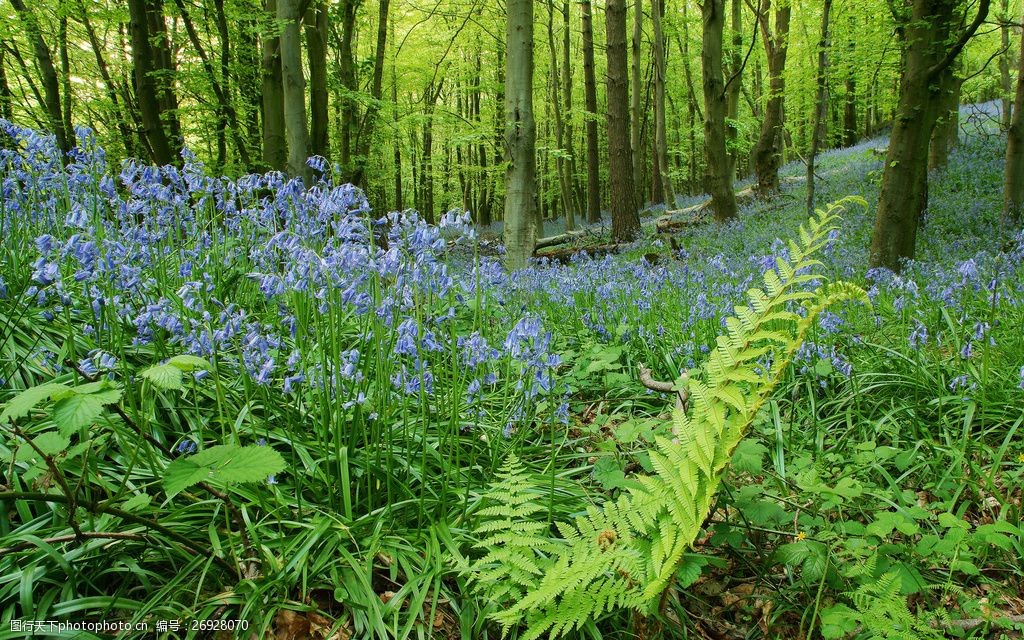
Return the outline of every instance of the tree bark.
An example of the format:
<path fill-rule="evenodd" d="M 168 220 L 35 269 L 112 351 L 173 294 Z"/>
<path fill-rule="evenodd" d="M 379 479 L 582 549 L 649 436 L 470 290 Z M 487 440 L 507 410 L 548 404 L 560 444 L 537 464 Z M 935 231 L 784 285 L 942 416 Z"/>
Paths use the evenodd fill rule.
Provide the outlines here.
<path fill-rule="evenodd" d="M 641 48 L 643 25 L 643 0 L 634 0 L 633 23 L 633 29 L 631 43 L 630 85 L 632 89 L 630 96 L 630 136 L 633 182 L 640 198 L 635 205 L 643 205 L 642 190 L 639 186 L 644 184 L 642 162 L 643 156 L 643 143 L 641 137 L 641 88 L 642 84 L 641 69 Z M 656 180 L 658 176 L 654 175 L 651 180 Z"/>
<path fill-rule="evenodd" d="M 1011 48 L 1009 9 L 1009 0 L 1001 0 L 1000 24 L 1001 46 L 1003 52 L 999 57 L 998 63 L 1000 74 L 1000 81 L 1002 93 L 1001 98 L 1002 109 L 1001 118 L 1001 127 L 1002 131 L 1008 131 L 1011 125 L 1012 110 L 1014 101 L 1011 97 L 1012 87 L 1010 72 L 1013 56 Z"/>
<path fill-rule="evenodd" d="M 824 0 L 822 14 L 820 37 L 818 44 L 818 62 L 816 76 L 816 94 L 814 114 L 812 123 L 811 146 L 808 157 L 806 170 L 807 182 L 806 208 L 809 214 L 814 211 L 815 197 L 815 162 L 824 132 L 823 126 L 828 110 L 828 100 L 826 76 L 828 64 L 829 30 L 830 13 L 832 0 Z"/>
<path fill-rule="evenodd" d="M 353 176 L 353 145 L 356 132 L 356 104 L 352 96 L 359 90 L 356 79 L 356 71 L 353 47 L 357 5 L 360 0 L 340 0 L 340 11 L 342 19 L 340 37 L 337 45 L 339 65 L 338 75 L 342 88 L 345 92 L 341 100 L 341 133 L 339 143 L 341 169 L 349 176 Z"/>
<path fill-rule="evenodd" d="M 310 134 L 309 138 L 310 154 L 326 158 L 330 157 L 329 144 L 327 44 L 328 24 L 328 8 L 326 4 L 317 4 L 308 8 L 304 17 L 310 79 Z"/>
<path fill-rule="evenodd" d="M 726 144 L 726 122 L 727 105 L 723 67 L 723 39 L 725 16 L 725 0 L 705 0 L 702 8 L 703 30 L 702 62 L 705 109 L 704 125 L 706 162 L 705 179 L 706 188 L 711 196 L 711 205 L 716 222 L 725 222 L 737 217 L 737 204 L 731 180 L 730 164 Z"/>
<path fill-rule="evenodd" d="M 152 154 L 153 161 L 161 165 L 180 164 L 181 141 L 179 137 L 180 129 L 175 111 L 176 105 L 172 79 L 166 75 L 170 70 L 169 49 L 163 24 L 162 3 L 150 0 L 129 0 L 131 45 L 134 71 L 135 89 L 145 137 Z"/>
<path fill-rule="evenodd" d="M 938 106 L 939 114 L 929 144 L 928 171 L 938 170 L 946 166 L 948 159 L 949 151 L 954 147 L 958 136 L 961 89 L 964 79 L 954 72 L 950 77 L 939 98 L 940 102 Z"/>
<path fill-rule="evenodd" d="M 8 84 L 4 60 L 5 54 L 3 49 L 0 49 L 0 116 L 9 121 L 13 121 L 13 110 L 12 105 L 13 99 L 13 95 Z M 5 140 L 0 140 L 0 143 L 5 142 Z"/>
<path fill-rule="evenodd" d="M 572 189 L 572 182 L 566 150 L 565 130 L 561 106 L 561 78 L 557 51 L 555 46 L 554 31 L 554 16 L 555 10 L 553 0 L 547 0 L 548 11 L 547 34 L 552 67 L 551 80 L 552 101 L 555 106 L 553 111 L 556 142 L 559 152 L 555 157 L 557 174 L 559 178 L 560 194 L 566 222 L 566 230 L 571 232 L 575 227 L 576 212 Z"/>
<path fill-rule="evenodd" d="M 108 66 L 102 53 L 103 48 L 93 28 L 84 4 L 79 0 L 78 5 L 78 17 L 85 29 L 90 46 L 93 51 L 99 73 L 103 81 L 108 98 L 111 102 L 116 125 L 121 135 L 126 155 L 132 155 L 136 150 L 135 139 L 129 126 L 129 120 L 122 107 L 121 102 L 118 96 L 117 89 L 110 75 Z"/>
<path fill-rule="evenodd" d="M 352 175 L 352 183 L 358 186 L 364 186 L 365 172 L 382 94 L 383 68 L 386 49 L 389 9 L 389 0 L 380 0 L 379 4 L 377 37 L 372 80 L 370 91 L 372 100 L 365 113 L 357 138 L 355 165 Z"/>
<path fill-rule="evenodd" d="M 1024 33 L 1022 33 L 1022 44 L 1018 69 L 1018 78 L 1011 120 L 1008 129 L 1008 142 L 1006 154 L 1004 193 L 1004 222 L 1011 232 L 1019 228 L 1024 220 Z"/>
<path fill-rule="evenodd" d="M 55 136 L 57 145 L 64 157 L 71 148 L 73 132 L 65 128 L 64 116 L 62 110 L 58 75 L 49 48 L 43 39 L 37 15 L 25 5 L 24 0 L 10 0 L 32 44 L 35 57 L 40 73 L 43 86 L 44 100 L 43 105 L 47 114 L 50 127 Z"/>
<path fill-rule="evenodd" d="M 783 138 L 784 124 L 784 114 L 785 70 L 788 48 L 791 6 L 784 0 L 775 9 L 774 31 L 769 24 L 769 13 L 771 9 L 771 0 L 766 0 L 763 10 L 757 16 L 768 61 L 769 87 L 769 94 L 758 141 L 754 150 L 754 166 L 757 177 L 756 193 L 761 197 L 767 197 L 778 192 L 780 187 L 778 172 L 783 162 L 784 142 Z"/>
<path fill-rule="evenodd" d="M 308 185 L 311 173 L 306 163 L 308 156 L 308 135 L 305 96 L 305 82 L 303 74 L 300 29 L 300 0 L 278 0 L 277 9 L 278 20 L 283 23 L 280 38 L 281 66 L 283 84 L 285 132 L 287 143 L 287 171 L 289 175 L 303 179 Z"/>
<path fill-rule="evenodd" d="M 613 242 L 629 242 L 640 234 L 640 222 L 635 200 L 629 137 L 629 100 L 627 78 L 626 9 L 624 0 L 609 0 L 606 4 L 607 60 L 607 133 L 609 149 L 609 185 L 611 197 L 612 234 Z"/>
<path fill-rule="evenodd" d="M 913 259 L 919 222 L 927 206 L 928 198 L 927 165 L 929 141 L 939 113 L 938 102 L 952 75 L 950 67 L 987 15 L 991 0 L 980 0 L 974 21 L 964 29 L 956 29 L 956 10 L 961 4 L 955 0 L 913 0 L 911 19 L 904 26 L 906 37 L 906 60 L 901 78 L 899 102 L 887 154 L 869 258 L 871 267 L 882 267 L 899 272 L 904 259 Z"/>
<path fill-rule="evenodd" d="M 659 175 L 655 182 L 661 185 L 662 193 L 655 194 L 659 200 L 669 206 L 674 206 L 675 195 L 670 175 L 670 167 L 668 159 L 667 123 L 666 112 L 666 95 L 667 65 L 665 41 L 662 22 L 664 0 L 652 0 L 653 53 L 654 61 L 654 94 L 655 150 Z"/>
<path fill-rule="evenodd" d="M 537 208 L 537 196 L 535 147 L 536 127 L 533 114 L 532 88 L 533 70 L 533 0 L 507 0 L 507 11 L 505 101 L 507 165 L 504 219 L 504 238 L 506 249 L 506 264 L 510 270 L 523 268 L 532 254 L 536 240 L 536 227 L 534 221 Z"/>
<path fill-rule="evenodd" d="M 741 0 L 731 0 L 731 18 L 730 23 L 731 31 L 730 62 L 727 73 L 728 77 L 726 85 L 726 125 L 727 149 L 731 146 L 727 155 L 729 165 L 728 170 L 730 186 L 734 183 L 737 177 L 737 168 L 739 160 L 738 129 L 736 125 L 738 118 L 739 106 L 742 90 L 742 80 L 744 62 L 743 47 L 743 28 L 742 21 Z"/>
<path fill-rule="evenodd" d="M 287 144 L 285 135 L 284 86 L 282 73 L 280 33 L 276 23 L 278 8 L 278 0 L 265 0 L 265 10 L 269 15 L 272 25 L 270 32 L 263 35 L 262 50 L 262 82 L 263 160 L 269 169 L 283 172 L 287 170 Z"/>
<path fill-rule="evenodd" d="M 601 222 L 600 176 L 599 169 L 599 146 L 597 118 L 597 100 L 591 0 L 581 0 L 582 16 L 582 37 L 584 53 L 584 73 L 586 121 L 587 157 L 587 219 L 591 224 Z"/>

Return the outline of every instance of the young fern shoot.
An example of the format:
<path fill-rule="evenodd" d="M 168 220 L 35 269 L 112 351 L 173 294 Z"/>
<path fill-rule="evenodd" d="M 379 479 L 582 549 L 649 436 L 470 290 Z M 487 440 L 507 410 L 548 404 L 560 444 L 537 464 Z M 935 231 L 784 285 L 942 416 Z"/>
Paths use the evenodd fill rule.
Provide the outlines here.
<path fill-rule="evenodd" d="M 486 495 L 490 505 L 478 513 L 477 546 L 486 552 L 470 569 L 478 589 L 501 606 L 491 615 L 506 631 L 525 622 L 524 640 L 560 636 L 613 609 L 627 608 L 644 615 L 655 613 L 682 568 L 709 512 L 725 470 L 741 440 L 772 393 L 820 312 L 829 306 L 850 299 L 871 305 L 864 290 L 845 282 L 826 283 L 811 291 L 800 286 L 827 280 L 815 270 L 823 264 L 812 256 L 828 243 L 846 203 L 866 204 L 861 198 L 848 198 L 819 210 L 799 231 L 799 242 L 789 241 L 789 259 L 776 258 L 776 268 L 763 274 L 764 287 L 748 291 L 749 306 L 737 306 L 706 363 L 689 374 L 687 411 L 677 407 L 673 415 L 673 438 L 658 438 L 650 455 L 655 474 L 639 476 L 620 497 L 589 508 L 573 522 L 556 522 L 560 537 L 552 538 L 539 515 L 545 511 L 520 462 L 513 456 L 507 462 L 501 479 Z"/>

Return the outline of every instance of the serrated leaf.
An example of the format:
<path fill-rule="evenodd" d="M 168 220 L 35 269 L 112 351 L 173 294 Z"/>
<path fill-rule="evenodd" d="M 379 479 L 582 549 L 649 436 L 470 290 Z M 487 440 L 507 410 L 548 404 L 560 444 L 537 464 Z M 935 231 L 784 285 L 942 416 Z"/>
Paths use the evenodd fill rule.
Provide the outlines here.
<path fill-rule="evenodd" d="M 148 380 L 157 388 L 163 390 L 183 390 L 183 372 L 181 368 L 169 364 L 153 365 L 141 373 L 142 377 Z"/>
<path fill-rule="evenodd" d="M 62 433 L 66 435 L 91 424 L 103 413 L 104 405 L 103 399 L 97 395 L 82 395 L 76 393 L 63 398 L 54 404 L 52 413 L 54 421 Z"/>
<path fill-rule="evenodd" d="M 754 475 L 760 474 L 763 468 L 763 459 L 768 452 L 767 447 L 754 440 L 743 440 L 737 447 L 732 458 L 732 465 L 735 470 L 739 472 L 745 472 Z"/>
<path fill-rule="evenodd" d="M 191 355 L 184 354 L 171 357 L 166 364 L 176 368 L 184 372 L 191 372 L 197 370 L 207 370 L 211 369 L 211 364 L 205 359 Z"/>
<path fill-rule="evenodd" d="M 91 395 L 100 399 L 105 404 L 112 404 L 118 402 L 121 398 L 122 392 L 119 386 L 107 380 L 103 380 L 95 382 L 87 383 L 72 388 L 74 392 L 81 395 Z"/>
<path fill-rule="evenodd" d="M 70 443 L 70 439 L 55 431 L 49 431 L 32 438 L 32 442 L 45 456 L 52 456 L 66 449 Z M 16 458 L 19 461 L 31 460 L 39 457 L 39 453 L 31 446 L 25 443 L 21 443 Z"/>
<path fill-rule="evenodd" d="M 200 482 L 209 482 L 218 484 L 256 482 L 265 481 L 268 476 L 278 473 L 285 468 L 285 462 L 281 455 L 269 446 L 252 445 L 241 447 L 234 445 L 217 445 L 191 456 L 176 459 L 167 467 L 163 482 L 165 490 L 169 498 L 187 488 Z"/>
<path fill-rule="evenodd" d="M 67 385 L 55 383 L 48 383 L 26 389 L 18 394 L 8 402 L 0 416 L 0 423 L 4 423 L 24 417 L 31 410 L 44 401 L 69 390 Z"/>

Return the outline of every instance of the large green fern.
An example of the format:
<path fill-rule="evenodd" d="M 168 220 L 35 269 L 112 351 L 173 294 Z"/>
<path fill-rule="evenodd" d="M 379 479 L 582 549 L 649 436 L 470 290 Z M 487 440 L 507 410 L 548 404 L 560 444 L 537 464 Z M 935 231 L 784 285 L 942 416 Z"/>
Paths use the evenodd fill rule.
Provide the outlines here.
<path fill-rule="evenodd" d="M 538 495 L 517 459 L 510 457 L 500 482 L 486 495 L 491 505 L 479 512 L 478 546 L 487 552 L 471 569 L 479 589 L 501 606 L 492 616 L 506 630 L 526 622 L 525 640 L 548 633 L 552 638 L 577 628 L 605 612 L 624 607 L 645 614 L 653 612 L 678 573 L 711 508 L 724 471 L 740 441 L 780 379 L 819 313 L 831 303 L 853 299 L 869 304 L 865 291 L 848 283 L 832 283 L 807 292 L 799 287 L 824 278 L 813 270 L 822 264 L 811 256 L 826 244 L 845 202 L 858 199 L 847 199 L 818 212 L 800 231 L 800 242 L 789 242 L 789 259 L 776 258 L 776 268 L 764 274 L 764 287 L 748 291 L 749 305 L 736 307 L 707 362 L 688 377 L 689 410 L 675 410 L 673 422 L 674 439 L 659 438 L 650 458 L 657 474 L 637 477 L 625 493 L 598 506 L 591 506 L 572 523 L 556 523 L 560 538 L 550 537 L 547 524 L 536 517 L 545 509 L 532 499 Z"/>

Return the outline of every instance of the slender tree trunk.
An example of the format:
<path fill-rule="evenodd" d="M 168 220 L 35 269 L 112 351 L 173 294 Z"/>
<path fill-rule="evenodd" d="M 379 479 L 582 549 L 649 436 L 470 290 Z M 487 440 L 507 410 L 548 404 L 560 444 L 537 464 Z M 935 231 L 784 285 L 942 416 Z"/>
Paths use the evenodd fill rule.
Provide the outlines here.
<path fill-rule="evenodd" d="M 126 155 L 132 155 L 136 150 L 135 139 L 129 127 L 129 120 L 123 110 L 116 87 L 110 75 L 108 66 L 102 53 L 104 47 L 100 43 L 90 20 L 84 4 L 79 0 L 78 5 L 78 17 L 86 31 L 90 46 L 93 51 L 99 73 L 103 81 L 107 96 L 111 103 L 114 117 L 124 145 Z"/>
<path fill-rule="evenodd" d="M 642 84 L 641 63 L 641 47 L 643 27 L 643 0 L 634 0 L 632 41 L 631 42 L 631 56 L 630 85 L 632 89 L 630 97 L 630 135 L 633 182 L 640 197 L 636 204 L 643 205 L 642 189 L 638 187 L 644 184 L 642 160 L 644 156 L 643 151 L 643 142 L 641 138 L 641 88 Z"/>
<path fill-rule="evenodd" d="M 403 177 L 401 147 L 396 136 L 393 147 L 395 202 L 395 210 L 404 211 L 403 184 Z M 397 50 L 393 48 L 391 63 L 392 83 L 391 98 L 394 130 L 399 131 L 397 80 Z M 392 34 L 392 41 L 394 41 L 394 26 L 392 22 L 391 26 Z"/>
<path fill-rule="evenodd" d="M 948 159 L 949 151 L 953 148 L 958 137 L 959 121 L 959 113 L 961 90 L 964 79 L 954 72 L 949 78 L 947 85 L 939 98 L 939 116 L 934 127 L 929 145 L 928 171 L 938 170 L 946 166 Z"/>
<path fill-rule="evenodd" d="M 736 125 L 738 119 L 739 107 L 742 90 L 744 57 L 743 52 L 743 28 L 742 21 L 741 0 L 731 0 L 731 17 L 730 21 L 731 31 L 730 63 L 728 67 L 728 83 L 726 87 L 726 123 L 727 147 L 732 147 L 727 156 L 729 164 L 728 170 L 730 185 L 734 183 L 737 177 L 737 169 L 740 152 L 738 142 L 739 131 Z"/>
<path fill-rule="evenodd" d="M 705 105 L 705 120 L 704 124 L 706 163 L 705 183 L 711 198 L 711 205 L 716 221 L 725 222 L 737 217 L 737 206 L 731 178 L 730 163 L 726 145 L 726 123 L 727 103 L 723 70 L 723 39 L 725 16 L 724 0 L 705 0 L 702 7 L 703 27 L 703 44 L 701 57 L 703 74 L 703 89 Z"/>
<path fill-rule="evenodd" d="M 287 143 L 287 171 L 290 176 L 303 178 L 308 186 L 311 172 L 307 164 L 309 140 L 307 125 L 305 94 L 305 82 L 303 74 L 300 29 L 300 0 L 277 0 L 277 16 L 282 25 L 280 38 L 281 68 L 283 85 L 285 132 Z"/>
<path fill-rule="evenodd" d="M 282 73 L 280 37 L 275 26 L 271 31 L 274 35 L 264 34 L 262 46 L 262 110 L 263 132 L 263 161 L 272 170 L 287 171 L 287 144 L 285 134 L 284 85 Z M 276 21 L 278 9 L 278 0 L 265 0 L 265 8 L 271 20 Z M 279 0 L 284 3 L 289 0 Z"/>
<path fill-rule="evenodd" d="M 43 105 L 46 111 L 51 129 L 55 135 L 57 146 L 64 155 L 72 148 L 72 132 L 66 129 L 61 105 L 60 84 L 50 51 L 43 38 L 37 16 L 25 4 L 23 0 L 10 0 L 32 44 L 37 65 L 39 69 L 43 85 L 44 99 Z"/>
<path fill-rule="evenodd" d="M 341 137 L 339 141 L 341 166 L 348 176 L 353 175 L 353 145 L 356 132 L 356 104 L 352 96 L 359 90 L 356 79 L 356 71 L 353 47 L 355 33 L 356 15 L 358 0 L 340 0 L 340 11 L 342 19 L 340 38 L 337 45 L 338 49 L 339 67 L 338 74 L 344 94 L 341 101 Z"/>
<path fill-rule="evenodd" d="M 327 43 L 328 27 L 328 5 L 316 3 L 308 8 L 304 17 L 310 79 L 310 154 L 330 158 L 329 141 Z"/>
<path fill-rule="evenodd" d="M 1024 33 L 1022 33 L 1022 44 L 1018 69 L 1018 78 L 1011 120 L 1008 129 L 1008 142 L 1006 154 L 1004 193 L 1004 223 L 1010 232 L 1016 231 L 1024 221 Z"/>
<path fill-rule="evenodd" d="M 823 5 L 820 38 L 818 45 L 818 62 L 816 76 L 816 97 L 814 115 L 812 125 L 812 135 L 811 146 L 807 162 L 807 188 L 806 207 L 809 213 L 813 212 L 815 203 L 815 160 L 823 135 L 823 124 L 828 111 L 828 100 L 826 76 L 828 63 L 829 30 L 830 11 L 833 0 L 824 0 Z"/>
<path fill-rule="evenodd" d="M 389 10 L 389 0 L 380 0 L 379 4 L 377 37 L 372 80 L 370 91 L 372 100 L 366 111 L 357 136 L 355 166 L 352 175 L 352 182 L 358 186 L 363 186 L 366 167 L 382 94 L 383 68 L 386 50 Z"/>
<path fill-rule="evenodd" d="M 939 114 L 938 103 L 952 76 L 950 67 L 987 15 L 991 0 L 980 0 L 975 19 L 966 29 L 956 29 L 958 3 L 953 0 L 913 0 L 911 19 L 906 24 L 906 61 L 901 78 L 899 102 L 887 154 L 869 258 L 871 267 L 883 267 L 899 272 L 902 259 L 913 258 L 918 226 L 928 203 L 927 161 L 929 140 Z"/>
<path fill-rule="evenodd" d="M 507 57 L 505 91 L 507 168 L 504 219 L 504 238 L 506 249 L 506 261 L 510 270 L 523 268 L 534 249 L 537 229 L 534 222 L 537 208 L 537 195 L 535 146 L 536 128 L 533 114 L 532 93 L 533 65 L 533 0 L 507 0 Z"/>
<path fill-rule="evenodd" d="M 788 3 L 782 2 L 776 7 L 774 31 L 769 27 L 769 17 L 771 9 L 771 0 L 767 0 L 763 10 L 757 17 L 760 24 L 764 47 L 767 55 L 769 79 L 769 94 L 758 141 L 754 150 L 754 166 L 758 181 L 755 189 L 759 196 L 766 197 L 779 191 L 779 179 L 778 172 L 782 164 L 784 152 L 784 112 L 785 70 L 788 48 L 791 7 Z"/>
<path fill-rule="evenodd" d="M 571 43 L 570 0 L 563 0 L 562 5 L 563 28 L 562 39 L 562 54 L 563 58 L 562 71 L 563 93 L 565 109 L 565 140 L 568 162 L 571 194 L 574 210 L 578 215 L 583 211 L 583 207 L 577 173 L 577 159 L 574 139 L 573 112 L 573 89 L 572 72 L 573 62 L 571 58 Z"/>
<path fill-rule="evenodd" d="M 629 100 L 627 78 L 626 8 L 624 0 L 608 0 L 606 4 L 607 62 L 607 131 L 609 150 L 609 184 L 611 196 L 612 237 L 615 242 L 631 241 L 640 234 L 640 222 L 635 200 L 629 136 Z"/>
<path fill-rule="evenodd" d="M 587 155 L 587 220 L 591 223 L 601 222 L 598 124 L 596 82 L 592 19 L 592 8 L 590 0 L 581 0 L 582 16 L 582 35 L 584 54 L 585 106 L 587 114 L 586 123 Z"/>
<path fill-rule="evenodd" d="M 559 68 L 557 51 L 555 46 L 554 31 L 554 0 L 548 0 L 548 11 L 547 34 L 552 67 L 551 80 L 552 101 L 555 107 L 553 111 L 554 119 L 556 143 L 559 152 L 556 156 L 556 170 L 559 176 L 560 194 L 566 221 L 566 231 L 573 230 L 575 226 L 576 211 L 572 190 L 572 182 L 568 160 L 565 156 L 566 141 L 561 104 L 560 85 L 562 81 Z"/>
<path fill-rule="evenodd" d="M 73 98 L 71 88 L 71 77 L 70 62 L 68 54 L 68 21 L 67 16 L 63 14 L 63 6 L 59 21 L 59 27 L 58 48 L 61 67 L 62 115 L 63 127 L 68 137 L 68 144 L 74 147 L 75 139 L 74 127 L 72 120 L 72 106 Z"/>
<path fill-rule="evenodd" d="M 1001 98 L 1002 109 L 1001 118 L 1001 127 L 1002 131 L 1008 131 L 1011 125 L 1013 102 L 1011 95 L 1013 90 L 1010 73 L 1013 57 L 1011 46 L 1009 10 L 1009 0 L 1001 0 L 1000 27 L 1002 53 L 998 60 L 1000 75 L 1000 81 L 1002 93 Z"/>
<path fill-rule="evenodd" d="M 673 206 L 675 195 L 671 180 L 668 158 L 668 151 L 666 105 L 666 87 L 667 65 L 665 41 L 662 24 L 663 4 L 664 0 L 652 0 L 653 51 L 654 57 L 654 105 L 655 127 L 655 146 L 660 176 L 657 182 L 661 184 L 663 192 L 658 195 L 661 200 L 669 206 Z"/>
<path fill-rule="evenodd" d="M 166 95 L 171 79 L 157 77 L 162 72 L 166 72 L 165 59 L 161 52 L 163 46 L 154 46 L 154 42 L 167 42 L 151 29 L 156 17 L 150 14 L 157 9 L 147 0 L 129 0 L 131 45 L 134 71 L 135 88 L 145 136 L 154 162 L 161 165 L 179 164 L 180 143 L 174 132 L 176 128 L 172 121 L 176 121 L 176 115 L 164 111 L 172 101 Z M 162 11 L 159 19 L 162 24 Z"/>
<path fill-rule="evenodd" d="M 237 79 L 242 115 L 245 125 L 245 135 L 248 150 L 253 158 L 263 158 L 261 120 L 262 98 L 262 61 L 257 37 L 259 33 L 259 19 L 262 12 L 253 11 L 240 21 L 235 54 L 238 68 Z M 253 169 L 258 164 L 253 161 Z"/>

